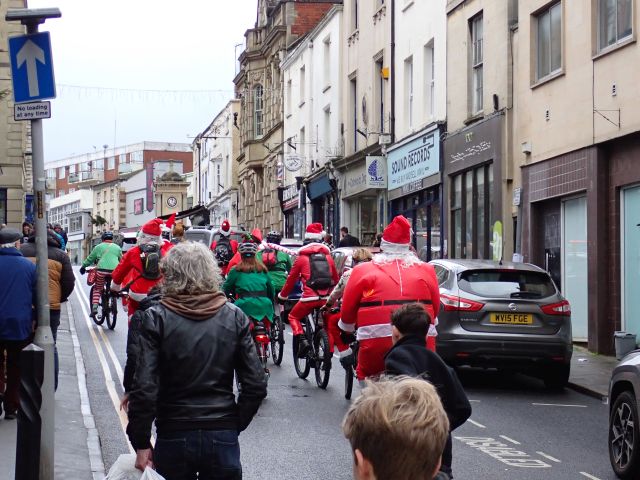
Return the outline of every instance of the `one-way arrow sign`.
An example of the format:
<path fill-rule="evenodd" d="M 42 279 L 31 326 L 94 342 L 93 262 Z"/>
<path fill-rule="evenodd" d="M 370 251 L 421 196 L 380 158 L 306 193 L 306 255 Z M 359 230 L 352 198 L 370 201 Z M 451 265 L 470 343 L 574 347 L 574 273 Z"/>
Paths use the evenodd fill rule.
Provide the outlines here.
<path fill-rule="evenodd" d="M 15 104 L 51 98 L 55 98 L 55 84 L 49 32 L 40 33 L 9 38 L 9 48 L 11 63 L 14 97 Z"/>

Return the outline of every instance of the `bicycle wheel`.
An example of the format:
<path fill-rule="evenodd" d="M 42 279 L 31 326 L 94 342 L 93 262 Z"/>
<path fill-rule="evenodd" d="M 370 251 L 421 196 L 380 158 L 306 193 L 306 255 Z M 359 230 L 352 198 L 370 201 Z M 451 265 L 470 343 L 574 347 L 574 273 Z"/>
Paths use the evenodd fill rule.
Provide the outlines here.
<path fill-rule="evenodd" d="M 103 290 L 101 298 L 101 309 L 100 307 L 102 318 L 102 324 L 105 320 L 109 326 L 110 321 L 110 308 L 111 310 L 109 294 Z"/>
<path fill-rule="evenodd" d="M 311 366 L 311 359 L 309 355 L 308 355 L 303 358 L 298 358 L 298 340 L 294 336 L 293 349 L 293 353 L 294 367 L 297 374 L 299 378 L 303 379 L 307 378 L 310 372 Z M 309 341 L 309 331 L 310 323 L 308 318 L 302 319 L 303 330 L 304 328 L 304 334 Z"/>
<path fill-rule="evenodd" d="M 350 366 L 345 369 L 345 381 L 344 379 L 345 387 L 345 399 L 350 400 L 352 393 L 355 374 L 354 367 Z"/>
<path fill-rule="evenodd" d="M 270 344 L 272 356 L 273 363 L 278 366 L 282 363 L 284 349 L 283 326 L 282 321 L 279 316 L 274 316 L 271 329 L 270 336 Z"/>
<path fill-rule="evenodd" d="M 267 352 L 268 347 L 266 343 L 258 342 L 256 340 L 255 344 L 259 359 L 264 372 L 265 378 L 268 381 L 270 374 L 267 364 L 268 350 Z"/>
<path fill-rule="evenodd" d="M 114 295 L 109 295 L 110 311 L 111 315 L 107 316 L 106 320 L 108 328 L 112 330 L 115 329 L 117 318 L 118 307 L 117 302 L 117 297 Z"/>
<path fill-rule="evenodd" d="M 98 312 L 97 311 L 95 315 L 90 315 L 96 325 L 101 326 L 104 322 L 104 318 L 98 314 Z M 89 298 L 90 300 L 90 309 L 91 307 L 91 303 L 93 296 L 95 285 L 91 287 L 90 292 Z"/>
<path fill-rule="evenodd" d="M 330 351 L 329 341 L 327 332 L 323 329 L 320 329 L 315 333 L 314 338 L 313 349 L 316 361 L 315 362 L 315 372 L 316 382 L 319 388 L 326 389 L 329 381 L 331 366 L 332 355 Z"/>

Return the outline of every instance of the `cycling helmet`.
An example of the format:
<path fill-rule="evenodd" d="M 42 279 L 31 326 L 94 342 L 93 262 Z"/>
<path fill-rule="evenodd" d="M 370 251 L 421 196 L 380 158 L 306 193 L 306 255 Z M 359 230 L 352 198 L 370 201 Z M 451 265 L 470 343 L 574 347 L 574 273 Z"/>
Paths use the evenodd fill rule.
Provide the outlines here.
<path fill-rule="evenodd" d="M 270 231 L 267 235 L 265 240 L 269 243 L 276 244 L 280 244 L 280 243 L 282 239 L 282 235 L 277 231 Z"/>
<path fill-rule="evenodd" d="M 239 244 L 238 249 L 242 257 L 253 257 L 256 255 L 257 251 L 257 244 L 252 242 L 246 242 L 246 241 Z"/>
<path fill-rule="evenodd" d="M 107 240 L 112 241 L 114 237 L 113 232 L 107 231 L 108 232 L 103 232 L 101 237 L 102 241 L 103 241 Z"/>

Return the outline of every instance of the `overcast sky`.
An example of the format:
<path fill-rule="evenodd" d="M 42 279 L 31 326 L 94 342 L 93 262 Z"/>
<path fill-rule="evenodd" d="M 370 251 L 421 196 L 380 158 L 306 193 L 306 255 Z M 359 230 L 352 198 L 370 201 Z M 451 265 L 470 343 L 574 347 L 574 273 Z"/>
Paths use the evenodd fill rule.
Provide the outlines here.
<path fill-rule="evenodd" d="M 234 45 L 244 42 L 244 32 L 255 25 L 257 0 L 235 0 L 229 3 L 218 0 L 111 0 L 105 3 L 94 0 L 28 0 L 29 8 L 58 7 L 62 13 L 62 18 L 48 20 L 40 29 L 50 31 L 58 97 L 52 101 L 52 118 L 43 120 L 45 159 L 50 161 L 103 149 L 103 145 L 121 146 L 144 141 L 191 142 L 194 135 L 203 130 L 233 95 Z"/>

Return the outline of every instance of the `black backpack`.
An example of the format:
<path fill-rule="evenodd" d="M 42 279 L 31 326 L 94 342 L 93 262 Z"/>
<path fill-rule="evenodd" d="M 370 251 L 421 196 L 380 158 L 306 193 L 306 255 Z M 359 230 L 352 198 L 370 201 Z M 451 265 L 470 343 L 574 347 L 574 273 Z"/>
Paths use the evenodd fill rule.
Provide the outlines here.
<path fill-rule="evenodd" d="M 161 253 L 160 246 L 156 244 L 144 244 L 139 246 L 140 252 L 140 257 L 142 265 L 142 269 L 141 276 L 146 279 L 151 280 L 158 280 L 161 276 L 159 264 L 161 257 Z"/>
<path fill-rule="evenodd" d="M 314 290 L 325 290 L 330 288 L 333 284 L 330 266 L 325 253 L 314 253 L 309 256 L 310 270 L 310 277 L 305 284 Z"/>
<path fill-rule="evenodd" d="M 217 240 L 214 252 L 215 256 L 218 262 L 219 266 L 224 266 L 228 265 L 232 258 L 234 254 L 231 244 L 231 240 L 227 237 L 222 236 Z"/>

